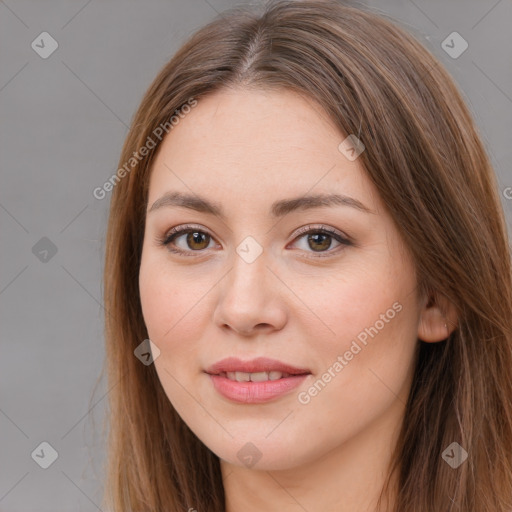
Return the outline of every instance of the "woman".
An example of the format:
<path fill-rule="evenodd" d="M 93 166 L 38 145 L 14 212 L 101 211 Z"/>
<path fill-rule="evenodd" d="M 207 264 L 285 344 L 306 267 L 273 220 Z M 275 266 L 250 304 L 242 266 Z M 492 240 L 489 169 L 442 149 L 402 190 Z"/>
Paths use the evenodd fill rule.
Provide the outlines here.
<path fill-rule="evenodd" d="M 261 14 L 245 8 L 231 10 L 194 34 L 157 76 L 139 107 L 124 146 L 113 191 L 107 237 L 105 273 L 106 337 L 110 392 L 110 428 L 106 504 L 111 511 L 271 511 L 509 511 L 512 507 L 512 286 L 507 232 L 493 171 L 470 114 L 449 75 L 426 49 L 394 24 L 370 12 L 329 1 L 270 2 Z"/>

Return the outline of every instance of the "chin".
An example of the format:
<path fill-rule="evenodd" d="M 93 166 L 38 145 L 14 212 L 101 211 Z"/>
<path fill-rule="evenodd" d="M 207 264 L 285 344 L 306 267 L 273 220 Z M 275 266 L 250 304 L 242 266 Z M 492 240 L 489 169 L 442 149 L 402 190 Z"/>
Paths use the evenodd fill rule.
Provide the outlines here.
<path fill-rule="evenodd" d="M 293 469 L 307 463 L 315 454 L 311 452 L 299 451 L 298 447 L 304 448 L 302 441 L 286 435 L 287 444 L 283 443 L 282 439 L 276 440 L 265 439 L 269 429 L 266 434 L 258 435 L 251 435 L 245 434 L 242 439 L 236 436 L 232 439 L 226 436 L 225 442 L 219 445 L 218 438 L 210 443 L 200 438 L 204 444 L 224 462 L 242 468 L 258 471 L 276 471 Z"/>

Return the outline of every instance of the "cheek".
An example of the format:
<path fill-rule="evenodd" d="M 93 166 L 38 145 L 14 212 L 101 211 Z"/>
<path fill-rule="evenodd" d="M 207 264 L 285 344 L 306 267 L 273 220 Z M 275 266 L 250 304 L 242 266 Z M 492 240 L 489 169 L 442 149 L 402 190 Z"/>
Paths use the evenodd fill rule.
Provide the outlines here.
<path fill-rule="evenodd" d="M 190 368 L 190 361 L 186 361 L 187 355 L 187 349 L 190 345 L 184 336 L 183 329 L 188 319 L 187 312 L 187 287 L 181 285 L 177 276 L 169 274 L 169 270 L 152 255 L 143 254 L 139 275 L 139 286 L 142 311 L 149 338 L 160 350 L 160 354 L 155 360 L 154 364 L 160 380 L 169 399 L 179 393 L 174 383 L 182 380 L 181 376 L 176 373 L 179 368 Z M 179 365 L 174 365 L 172 361 L 179 361 Z"/>
<path fill-rule="evenodd" d="M 201 312 L 200 296 L 194 291 L 194 287 L 182 273 L 170 272 L 169 265 L 161 262 L 156 258 L 147 257 L 143 255 L 139 275 L 139 286 L 142 311 L 149 338 L 160 349 L 160 354 L 154 361 L 155 368 L 165 392 L 170 400 L 177 409 L 186 409 L 187 396 L 182 387 L 187 381 L 191 372 L 198 368 L 195 340 L 200 339 L 196 331 L 203 328 L 198 322 Z"/>
<path fill-rule="evenodd" d="M 343 425 L 343 435 L 351 436 L 382 415 L 395 401 L 397 408 L 406 403 L 414 366 L 414 355 L 416 345 L 415 330 L 416 312 L 413 304 L 403 296 L 397 295 L 365 303 L 357 302 L 357 292 L 339 298 L 339 304 L 344 305 L 334 324 L 335 336 L 323 337 L 323 342 L 314 348 L 320 362 L 314 380 L 297 397 L 305 422 L 309 419 L 315 424 L 325 425 L 323 434 L 326 444 L 338 442 L 340 434 L 330 430 L 333 425 Z"/>
<path fill-rule="evenodd" d="M 139 285 L 141 305 L 144 319 L 150 338 L 163 349 L 176 338 L 175 334 L 183 335 L 183 331 L 193 323 L 194 317 L 197 317 L 197 308 L 201 306 L 201 296 L 205 294 L 201 285 L 186 270 L 175 272 L 163 256 L 157 255 L 143 254 L 139 275 Z"/>
<path fill-rule="evenodd" d="M 211 274 L 200 275 L 190 267 L 177 270 L 161 255 L 153 253 L 142 258 L 139 276 L 139 283 L 142 311 L 149 338 L 160 349 L 160 355 L 154 361 L 156 371 L 165 392 L 174 406 L 185 419 L 190 413 L 190 393 L 194 388 L 193 379 L 203 374 L 200 358 L 200 344 L 211 320 L 209 296 L 206 292 L 214 285 Z"/>
<path fill-rule="evenodd" d="M 141 305 L 144 319 L 148 332 L 149 337 L 160 347 L 161 345 L 160 341 L 166 331 L 170 328 L 173 315 L 173 310 L 171 302 L 171 295 L 167 291 L 165 273 L 162 277 L 160 266 L 151 263 L 148 259 L 143 257 L 139 275 L 139 285 Z"/>
<path fill-rule="evenodd" d="M 316 320 L 311 317 L 313 322 L 320 320 L 324 326 L 328 326 L 329 330 L 323 329 L 327 335 L 323 338 L 328 340 L 330 335 L 329 343 L 332 347 L 334 339 L 339 341 L 333 344 L 343 345 L 344 341 L 351 339 L 380 320 L 382 314 L 390 318 L 397 316 L 393 304 L 401 301 L 406 294 L 407 284 L 399 279 L 393 278 L 380 271 L 382 266 L 364 266 L 362 264 L 358 267 L 352 266 L 349 271 L 342 271 L 335 275 L 329 276 L 324 285 L 301 290 L 300 294 L 316 315 Z"/>
<path fill-rule="evenodd" d="M 403 266 L 401 271 L 383 258 L 380 264 L 357 269 L 352 266 L 352 272 L 337 280 L 331 280 L 327 288 L 310 296 L 313 302 L 317 298 L 318 317 L 330 328 L 326 335 L 316 337 L 314 349 L 320 363 L 318 370 L 329 382 L 336 381 L 332 388 L 340 387 L 340 392 L 347 393 L 352 397 L 361 396 L 361 386 L 370 386 L 382 379 L 380 386 L 400 387 L 410 371 L 417 342 L 416 335 L 419 313 L 416 301 L 414 273 Z M 330 375 L 335 374 L 335 379 L 326 374 L 330 370 Z"/>

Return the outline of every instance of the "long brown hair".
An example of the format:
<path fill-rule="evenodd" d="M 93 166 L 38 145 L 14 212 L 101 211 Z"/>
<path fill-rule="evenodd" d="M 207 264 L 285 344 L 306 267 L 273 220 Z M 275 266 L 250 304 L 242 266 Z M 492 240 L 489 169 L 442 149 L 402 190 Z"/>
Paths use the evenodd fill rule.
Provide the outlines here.
<path fill-rule="evenodd" d="M 474 122 L 451 77 L 433 55 L 395 23 L 368 10 L 330 1 L 272 1 L 259 10 L 243 6 L 225 12 L 192 36 L 160 72 L 142 99 L 123 147 L 119 167 L 124 167 L 113 186 L 107 235 L 104 280 L 107 367 L 109 383 L 109 435 L 105 504 L 112 512 L 141 511 L 224 511 L 225 502 L 219 460 L 192 432 L 174 410 L 164 392 L 153 364 L 145 366 L 134 355 L 135 348 L 148 337 L 142 315 L 138 285 L 150 170 L 160 143 L 154 130 L 168 122 L 180 107 L 228 86 L 294 90 L 320 103 L 343 135 L 356 134 L 367 149 L 359 156 L 369 177 L 377 187 L 416 263 L 419 289 L 451 301 L 458 311 L 458 327 L 445 342 L 427 344 L 419 341 L 419 356 L 401 431 L 389 472 L 397 477 L 395 512 L 504 512 L 512 509 L 512 291 L 511 262 L 506 227 L 494 173 Z M 455 441 L 470 455 L 456 470 L 442 459 L 442 452 Z M 142 159 L 138 152 L 150 139 L 156 144 Z"/>

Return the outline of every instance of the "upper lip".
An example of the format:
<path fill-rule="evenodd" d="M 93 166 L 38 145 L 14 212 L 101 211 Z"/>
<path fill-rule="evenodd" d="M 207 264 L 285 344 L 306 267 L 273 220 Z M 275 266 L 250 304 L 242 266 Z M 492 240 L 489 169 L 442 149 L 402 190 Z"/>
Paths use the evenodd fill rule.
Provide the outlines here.
<path fill-rule="evenodd" d="M 311 374 L 310 370 L 293 366 L 277 360 L 264 357 L 261 357 L 246 361 L 243 361 L 234 357 L 230 357 L 221 360 L 210 366 L 206 371 L 206 373 L 216 375 L 225 372 L 242 372 L 251 373 L 277 371 L 294 375 Z"/>

